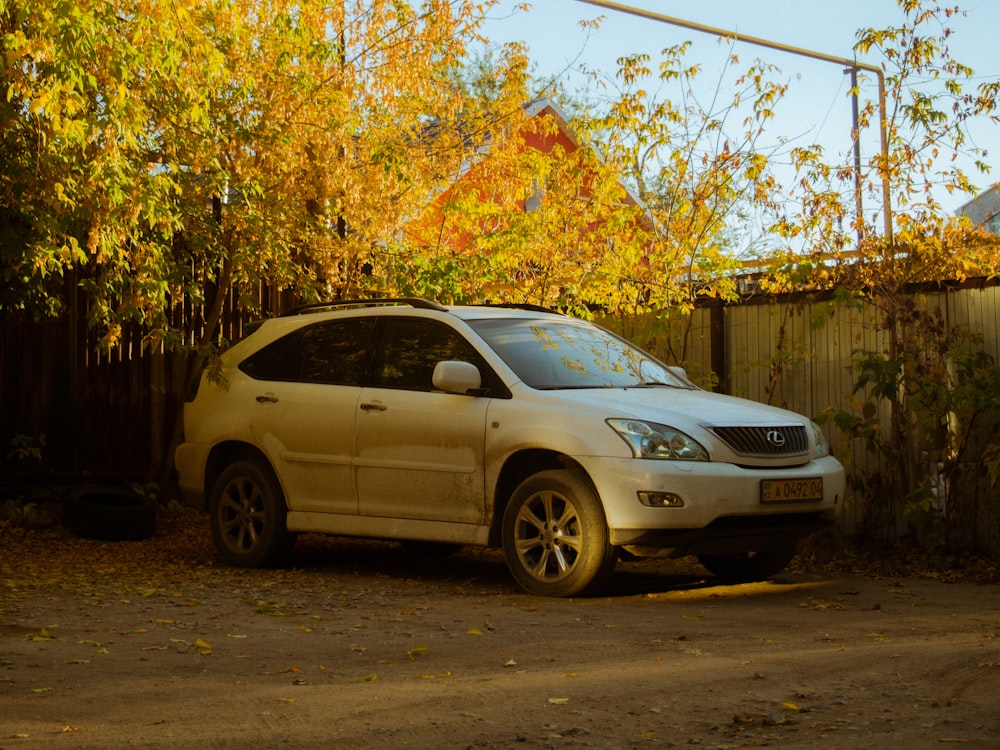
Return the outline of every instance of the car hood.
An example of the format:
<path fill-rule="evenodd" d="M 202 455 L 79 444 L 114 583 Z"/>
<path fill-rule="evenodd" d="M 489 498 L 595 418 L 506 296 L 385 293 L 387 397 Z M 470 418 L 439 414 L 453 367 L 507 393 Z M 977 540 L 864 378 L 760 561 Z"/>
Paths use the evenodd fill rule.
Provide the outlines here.
<path fill-rule="evenodd" d="M 609 418 L 632 418 L 665 424 L 681 429 L 689 425 L 708 426 L 771 426 L 808 425 L 809 420 L 801 415 L 784 409 L 740 398 L 693 389 L 651 386 L 620 389 L 589 389 L 545 391 L 546 397 L 562 399 L 569 405 L 598 407 Z"/>

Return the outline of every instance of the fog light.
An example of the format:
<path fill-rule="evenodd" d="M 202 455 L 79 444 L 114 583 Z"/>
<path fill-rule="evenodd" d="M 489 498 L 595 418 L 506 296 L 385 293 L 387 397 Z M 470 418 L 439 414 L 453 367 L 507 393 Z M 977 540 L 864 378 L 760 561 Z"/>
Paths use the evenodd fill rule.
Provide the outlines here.
<path fill-rule="evenodd" d="M 677 508 L 684 507 L 684 502 L 681 497 L 673 493 L 651 492 L 638 492 L 639 501 L 644 505 L 650 507 L 668 507 Z"/>

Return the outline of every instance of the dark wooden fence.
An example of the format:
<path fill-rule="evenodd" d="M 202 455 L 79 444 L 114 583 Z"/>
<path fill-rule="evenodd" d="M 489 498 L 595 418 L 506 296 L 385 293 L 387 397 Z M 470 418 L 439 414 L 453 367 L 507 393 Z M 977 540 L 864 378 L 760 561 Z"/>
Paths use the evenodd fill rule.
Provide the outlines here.
<path fill-rule="evenodd" d="M 9 315 L 0 320 L 0 447 L 0 484 L 89 479 L 157 480 L 178 410 L 171 393 L 180 388 L 180 369 L 173 355 L 144 347 L 137 335 L 126 339 L 110 354 L 98 353 L 79 315 L 56 321 L 28 324 Z M 851 362 L 855 349 L 881 350 L 884 336 L 875 309 L 835 309 L 811 295 L 758 297 L 724 305 L 717 303 L 697 309 L 685 325 L 684 342 L 668 341 L 671 327 L 634 320 L 620 326 L 623 332 L 660 353 L 685 350 L 688 369 L 697 377 L 715 372 L 718 390 L 785 407 L 815 417 L 825 407 L 843 404 L 853 386 Z M 940 307 L 948 322 L 981 335 L 984 350 L 1000 363 L 1000 284 L 982 279 L 958 285 L 941 285 L 913 290 L 920 305 Z M 1000 499 L 997 488 L 986 484 L 981 540 L 994 552 L 1000 552 Z M 831 429 L 830 439 L 851 471 L 865 470 L 870 459 L 859 445 L 843 445 Z M 292 304 L 288 297 L 261 291 L 265 309 L 278 313 Z M 8 456 L 18 439 L 40 449 L 42 458 Z M 242 320 L 235 310 L 228 310 L 224 323 L 228 338 L 238 337 Z M 845 525 L 858 524 L 862 508 L 849 502 Z M 817 314 L 828 318 L 822 327 L 811 324 Z"/>

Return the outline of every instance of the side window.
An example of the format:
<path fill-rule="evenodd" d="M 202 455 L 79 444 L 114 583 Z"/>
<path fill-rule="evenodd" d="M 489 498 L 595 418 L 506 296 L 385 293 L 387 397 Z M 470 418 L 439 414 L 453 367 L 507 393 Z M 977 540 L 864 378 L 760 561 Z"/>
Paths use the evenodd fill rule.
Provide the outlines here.
<path fill-rule="evenodd" d="M 363 379 L 365 363 L 371 344 L 374 327 L 374 318 L 359 319 L 355 318 L 316 324 L 296 331 L 274 342 L 239 364 L 239 368 L 255 379 L 342 385 L 360 385 Z"/>
<path fill-rule="evenodd" d="M 382 387 L 426 391 L 433 390 L 432 378 L 434 368 L 439 361 L 454 360 L 469 362 L 478 366 L 485 380 L 490 372 L 481 356 L 456 331 L 445 325 L 431 321 L 414 318 L 395 318 L 387 320 L 384 350 L 377 384 Z"/>

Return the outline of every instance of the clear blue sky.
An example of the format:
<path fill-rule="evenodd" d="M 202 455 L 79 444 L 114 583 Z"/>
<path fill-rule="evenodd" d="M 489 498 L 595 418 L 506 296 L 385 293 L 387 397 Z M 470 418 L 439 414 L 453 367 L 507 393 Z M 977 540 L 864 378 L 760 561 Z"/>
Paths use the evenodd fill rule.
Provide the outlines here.
<path fill-rule="evenodd" d="M 485 32 L 493 42 L 522 41 L 528 44 L 537 76 L 562 75 L 579 84 L 583 79 L 570 72 L 581 65 L 614 76 L 617 57 L 644 50 L 658 59 L 659 50 L 690 39 L 693 46 L 687 58 L 704 66 L 703 85 L 714 87 L 730 50 L 713 35 L 644 19 L 572 0 L 534 0 L 528 12 L 516 11 L 517 0 L 504 0 L 492 10 Z M 786 45 L 851 59 L 858 28 L 900 26 L 905 16 L 893 0 L 616 0 L 621 4 Z M 838 65 L 739 42 L 732 51 L 739 55 L 744 66 L 756 58 L 779 67 L 791 86 L 770 129 L 774 139 L 795 137 L 797 143 L 822 143 L 831 157 L 850 154 L 851 113 L 848 77 Z M 1000 79 L 1000 55 L 997 50 L 1000 31 L 1000 0 L 939 0 L 945 6 L 957 5 L 968 14 L 951 19 L 948 26 L 954 31 L 949 41 L 952 56 L 975 70 L 975 82 Z M 972 128 L 977 144 L 989 150 L 994 170 L 989 176 L 970 175 L 977 187 L 984 188 L 1000 179 L 1000 126 L 984 122 Z M 944 210 L 951 212 L 968 200 L 967 196 L 939 194 Z M 605 17 L 599 30 L 582 31 L 578 21 Z M 875 82 L 861 96 L 875 98 Z M 879 63 L 878 58 L 859 58 L 862 62 Z"/>

